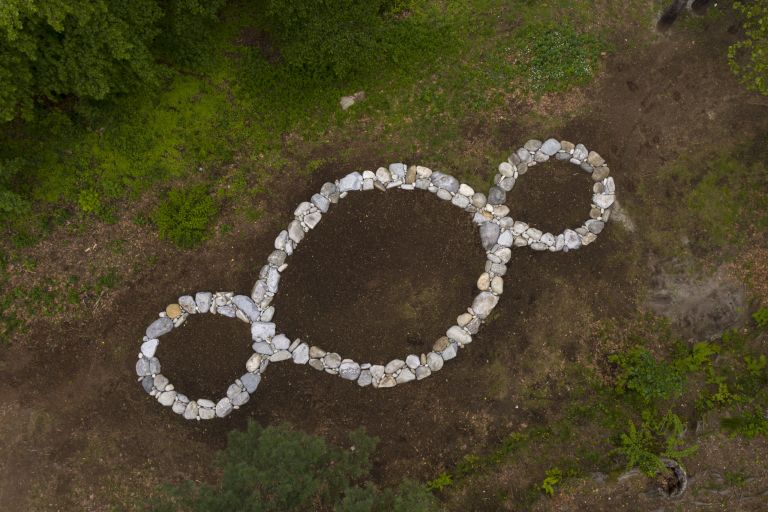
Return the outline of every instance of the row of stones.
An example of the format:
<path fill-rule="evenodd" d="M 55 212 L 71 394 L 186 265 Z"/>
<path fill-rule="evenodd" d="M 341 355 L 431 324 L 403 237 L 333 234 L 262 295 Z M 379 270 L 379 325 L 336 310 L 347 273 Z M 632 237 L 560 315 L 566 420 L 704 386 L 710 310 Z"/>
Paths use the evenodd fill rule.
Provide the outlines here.
<path fill-rule="evenodd" d="M 206 399 L 191 400 L 185 395 L 176 391 L 173 384 L 161 372 L 161 364 L 155 354 L 159 344 L 159 338 L 184 323 L 188 315 L 200 313 L 220 314 L 227 317 L 236 318 L 248 323 L 264 323 L 271 319 L 275 308 L 269 308 L 265 311 L 260 311 L 250 297 L 229 292 L 198 292 L 194 297 L 187 295 L 178 298 L 178 303 L 170 304 L 147 329 L 141 346 L 136 365 L 136 372 L 144 390 L 164 406 L 171 407 L 173 411 L 187 419 L 211 419 L 215 417 L 224 417 L 247 402 L 256 390 L 261 380 L 261 375 L 269 363 L 269 359 L 252 356 L 246 364 L 246 373 L 229 386 L 224 397 L 216 402 Z"/>
<path fill-rule="evenodd" d="M 373 171 L 353 172 L 332 183 L 324 183 L 319 193 L 313 195 L 309 202 L 302 202 L 294 212 L 294 220 L 275 238 L 275 249 L 268 258 L 268 264 L 261 269 L 260 276 L 253 289 L 251 298 L 262 308 L 267 307 L 277 292 L 280 274 L 287 266 L 285 259 L 292 253 L 308 231 L 314 228 L 331 207 L 353 191 L 387 190 L 393 188 L 405 190 L 426 190 L 464 210 L 482 217 L 486 221 L 506 217 L 510 211 L 504 204 L 506 193 L 498 187 L 492 187 L 487 197 L 449 175 L 421 166 L 407 166 L 402 163 L 395 163 Z M 308 365 L 318 370 L 356 382 L 361 386 L 371 385 L 377 388 L 389 388 L 401 383 L 422 379 L 441 369 L 446 361 L 456 357 L 458 349 L 471 342 L 482 321 L 498 303 L 498 297 L 503 291 L 503 284 L 497 264 L 508 261 L 511 255 L 502 253 L 500 258 L 494 255 L 477 283 L 480 287 L 487 276 L 488 282 L 466 313 L 459 316 L 456 324 L 446 331 L 446 335 L 437 340 L 428 354 L 409 354 L 404 360 L 396 359 L 384 365 L 357 362 L 315 346 L 310 346 L 298 339 L 292 342 L 283 334 L 275 334 L 275 324 L 263 325 L 255 322 L 252 327 L 253 347 L 255 352 L 274 361 L 292 359 L 294 363 Z"/>
<path fill-rule="evenodd" d="M 525 174 L 532 167 L 553 157 L 557 160 L 570 162 L 590 174 L 594 181 L 590 213 L 590 218 L 580 227 L 573 229 L 566 229 L 560 234 L 545 233 L 523 222 L 507 217 L 487 222 L 487 219 L 475 217 L 475 221 L 481 226 L 481 240 L 486 250 L 492 250 L 497 244 L 503 247 L 529 247 L 534 250 L 543 251 L 548 250 L 553 252 L 573 250 L 591 244 L 602 231 L 610 216 L 610 210 L 615 201 L 615 184 L 613 178 L 609 176 L 610 170 L 605 161 L 598 153 L 589 150 L 582 144 L 576 144 L 551 138 L 543 142 L 535 139 L 528 141 L 509 157 L 508 161 L 501 163 L 494 178 L 495 185 L 505 191 L 511 191 L 519 176 Z"/>

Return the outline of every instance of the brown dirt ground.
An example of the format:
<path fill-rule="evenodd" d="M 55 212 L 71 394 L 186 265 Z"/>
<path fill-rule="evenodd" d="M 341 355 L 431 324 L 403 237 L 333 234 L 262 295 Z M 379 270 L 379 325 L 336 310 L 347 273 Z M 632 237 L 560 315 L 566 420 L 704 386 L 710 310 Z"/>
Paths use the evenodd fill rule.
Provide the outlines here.
<path fill-rule="evenodd" d="M 337 443 L 359 425 L 381 438 L 374 475 L 382 482 L 410 476 L 424 481 L 463 456 L 515 429 L 546 419 L 523 405 L 531 388 L 557 378 L 564 362 L 590 354 L 589 331 L 596 320 L 622 317 L 635 311 L 639 293 L 648 285 L 647 260 L 640 242 L 612 224 L 594 245 L 566 255 L 514 250 L 505 292 L 496 312 L 471 345 L 433 379 L 385 391 L 365 389 L 307 368 L 285 363 L 270 367 L 254 400 L 228 419 L 191 425 L 154 403 L 140 389 L 132 372 L 139 336 L 160 308 L 180 294 L 207 289 L 248 293 L 280 227 L 286 224 L 296 203 L 309 197 L 326 179 L 393 159 L 362 133 L 360 141 L 334 141 L 348 149 L 345 159 L 333 162 L 311 177 L 284 176 L 285 188 L 270 195 L 268 219 L 243 226 L 195 251 L 182 252 L 163 244 L 140 243 L 128 256 L 140 262 L 151 254 L 158 262 L 106 296 L 105 304 L 86 316 L 35 324 L 26 342 L 0 352 L 0 502 L 4 510 L 97 510 L 130 508 L 159 483 L 212 479 L 209 462 L 231 429 L 242 428 L 250 417 L 265 424 L 288 422 Z M 349 356 L 382 360 L 426 347 L 468 303 L 483 260 L 476 237 L 463 214 L 429 197 L 413 197 L 395 193 L 346 199 L 291 258 L 276 304 L 279 327 Z M 609 56 L 603 78 L 585 91 L 585 110 L 557 134 L 599 150 L 611 164 L 628 211 L 645 199 L 636 195 L 638 184 L 682 153 L 706 151 L 714 144 L 750 137 L 766 129 L 766 102 L 744 91 L 731 76 L 723 57 L 731 37 L 723 27 L 697 40 L 672 30 L 646 49 Z M 161 349 L 167 372 L 179 385 L 214 393 L 241 370 L 248 351 L 248 335 L 236 320 L 194 319 Z M 547 229 L 583 221 L 588 190 L 575 191 L 572 177 L 550 180 L 560 166 L 542 167 L 521 178 L 509 201 L 515 215 Z M 83 248 L 95 240 L 103 246 L 115 235 L 132 239 L 130 222 L 99 231 L 61 235 L 57 243 Z M 612 502 L 610 490 L 588 499 L 595 510 L 637 510 L 634 494 L 617 492 Z M 494 131 L 512 150 L 526 140 L 507 140 L 513 128 L 506 125 Z M 73 251 L 51 262 L 76 266 L 85 255 Z M 761 483 L 768 481 L 764 468 L 749 466 Z M 363 304 L 366 314 L 350 316 L 351 306 Z M 510 486 L 530 468 L 509 475 Z M 649 498 L 647 511 L 666 505 Z M 639 232 L 654 229 L 636 217 Z"/>

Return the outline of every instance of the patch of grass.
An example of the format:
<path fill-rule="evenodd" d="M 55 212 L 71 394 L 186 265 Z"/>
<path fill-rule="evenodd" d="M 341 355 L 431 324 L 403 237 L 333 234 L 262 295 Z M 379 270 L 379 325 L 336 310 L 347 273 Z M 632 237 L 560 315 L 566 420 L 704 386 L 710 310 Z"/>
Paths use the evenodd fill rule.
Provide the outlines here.
<path fill-rule="evenodd" d="M 672 365 L 663 361 L 657 361 L 648 350 L 637 345 L 628 352 L 609 356 L 609 360 L 618 366 L 619 372 L 616 381 L 616 391 L 620 393 L 632 392 L 638 395 L 646 404 L 662 399 L 668 399 L 682 393 L 684 381 L 680 372 Z"/>
<path fill-rule="evenodd" d="M 183 189 L 173 189 L 169 191 L 164 202 L 157 207 L 152 214 L 152 219 L 161 237 L 172 241 L 182 248 L 190 248 L 200 243 L 209 236 L 210 225 L 218 212 L 218 206 L 212 197 L 208 193 L 207 188 L 204 184 Z"/>
<path fill-rule="evenodd" d="M 519 53 L 519 59 L 515 67 L 516 73 L 524 76 L 532 90 L 537 94 L 565 91 L 573 87 L 589 83 L 597 72 L 599 56 L 605 47 L 596 36 L 588 33 L 580 33 L 567 24 L 559 23 L 557 24 L 536 24 L 527 26 L 520 31 L 515 39 L 514 44 Z"/>
<path fill-rule="evenodd" d="M 768 419 L 765 412 L 757 409 L 743 413 L 738 416 L 733 416 L 724 418 L 720 421 L 723 429 L 733 435 L 739 435 L 748 438 L 752 438 L 759 435 L 768 437 Z"/>

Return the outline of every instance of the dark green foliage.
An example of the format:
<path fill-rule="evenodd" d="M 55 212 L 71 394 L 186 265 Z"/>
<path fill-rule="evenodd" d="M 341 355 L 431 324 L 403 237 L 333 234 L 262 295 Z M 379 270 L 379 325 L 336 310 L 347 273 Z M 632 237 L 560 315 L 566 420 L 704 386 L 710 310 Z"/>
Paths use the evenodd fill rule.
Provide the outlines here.
<path fill-rule="evenodd" d="M 389 511 L 424 511 L 437 510 L 434 499 L 425 488 L 406 480 L 396 489 L 380 490 L 371 484 L 360 486 L 354 484 L 367 476 L 372 467 L 371 457 L 378 440 L 370 437 L 361 430 L 350 433 L 351 448 L 345 449 L 329 445 L 321 438 L 309 435 L 284 426 L 263 428 L 254 422 L 250 422 L 246 430 L 230 434 L 227 448 L 220 457 L 219 464 L 224 471 L 220 486 L 195 485 L 191 484 L 175 489 L 162 505 L 155 507 L 156 511 L 186 510 L 201 512 L 220 512 L 239 511 L 268 512 L 335 510 L 348 512 Z"/>
<path fill-rule="evenodd" d="M 663 361 L 657 361 L 647 349 L 637 346 L 625 353 L 610 356 L 609 360 L 618 366 L 619 371 L 616 381 L 616 389 L 620 394 L 629 391 L 636 393 L 644 402 L 649 403 L 659 399 L 666 399 L 678 395 L 682 392 L 684 380 L 680 372 L 672 365 Z"/>
<path fill-rule="evenodd" d="M 8 121 L 18 116 L 31 117 L 36 103 L 57 103 L 71 97 L 99 100 L 115 94 L 134 90 L 140 85 L 157 83 L 163 70 L 157 63 L 157 46 L 167 55 L 177 55 L 178 48 L 201 34 L 193 34 L 194 30 L 202 27 L 200 20 L 209 20 L 224 1 L 200 2 L 196 0 L 134 0 L 127 2 L 116 0 L 60 0 L 53 2 L 38 0 L 5 0 L 0 17 L 0 121 Z"/>
<path fill-rule="evenodd" d="M 734 435 L 739 435 L 750 438 L 760 435 L 768 437 L 768 420 L 767 413 L 763 412 L 758 409 L 752 411 L 746 412 L 739 416 L 726 417 L 721 420 L 721 424 L 724 430 Z"/>
<path fill-rule="evenodd" d="M 390 46 L 396 33 L 392 16 L 393 9 L 402 9 L 398 2 L 390 0 L 310 0 L 299 2 L 288 0 L 267 0 L 264 12 L 267 28 L 279 46 L 279 57 L 283 65 L 289 68 L 293 76 L 299 76 L 311 81 L 331 81 L 342 80 L 380 66 L 381 60 L 393 57 Z"/>
<path fill-rule="evenodd" d="M 213 198 L 209 195 L 205 186 L 195 186 L 184 189 L 171 189 L 167 195 L 166 201 L 159 205 L 153 213 L 152 218 L 162 238 L 170 240 L 181 247 L 188 248 L 195 246 L 207 237 L 210 224 L 218 212 L 218 207 Z"/>
<path fill-rule="evenodd" d="M 533 91 L 540 94 L 566 90 L 574 86 L 588 83 L 597 71 L 599 55 L 603 48 L 599 40 L 591 34 L 580 34 L 568 25 L 539 24 L 527 26 L 521 30 L 515 39 L 515 45 L 522 55 L 517 67 L 518 73 L 526 76 Z"/>
<path fill-rule="evenodd" d="M 749 2 L 734 2 L 734 9 L 743 16 L 743 23 L 744 39 L 731 46 L 728 52 L 728 59 L 732 70 L 749 89 L 768 96 L 768 0 L 753 0 Z"/>
<path fill-rule="evenodd" d="M 768 307 L 761 308 L 752 315 L 754 320 L 756 324 L 759 329 L 764 329 L 768 328 Z"/>
<path fill-rule="evenodd" d="M 671 411 L 660 417 L 655 416 L 649 409 L 642 412 L 642 421 L 639 427 L 635 425 L 634 421 L 629 420 L 627 431 L 620 434 L 618 446 L 614 451 L 625 458 L 627 469 L 637 468 L 649 476 L 653 476 L 664 468 L 661 456 L 668 457 L 678 461 L 693 454 L 698 446 L 682 447 L 682 438 L 685 431 L 685 427 L 680 417 Z"/>

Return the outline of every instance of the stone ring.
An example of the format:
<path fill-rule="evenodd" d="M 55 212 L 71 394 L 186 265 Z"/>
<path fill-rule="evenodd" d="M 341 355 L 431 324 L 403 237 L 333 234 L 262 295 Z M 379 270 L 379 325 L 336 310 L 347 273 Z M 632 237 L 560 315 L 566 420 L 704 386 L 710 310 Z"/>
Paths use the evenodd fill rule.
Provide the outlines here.
<path fill-rule="evenodd" d="M 603 230 L 615 200 L 615 186 L 603 157 L 581 145 L 549 138 L 545 141 L 530 140 L 502 163 L 487 196 L 449 175 L 423 167 L 395 163 L 375 171 L 353 172 L 332 183 L 325 183 L 309 201 L 300 203 L 294 212 L 294 220 L 275 238 L 274 247 L 249 296 L 225 292 L 205 292 L 179 297 L 178 302 L 170 305 L 147 328 L 136 365 L 136 372 L 144 390 L 159 402 L 187 419 L 209 419 L 226 416 L 247 402 L 256 390 L 269 363 L 290 360 L 365 386 L 389 388 L 415 380 L 421 380 L 440 370 L 446 362 L 456 357 L 459 350 L 472 342 L 472 338 L 499 301 L 512 247 L 529 247 L 535 251 L 566 252 L 592 243 Z M 377 190 L 384 191 L 392 188 L 428 191 L 469 213 L 479 228 L 481 242 L 487 256 L 485 270 L 476 281 L 479 292 L 468 309 L 457 317 L 456 321 L 426 354 L 409 354 L 403 359 L 395 359 L 385 364 L 359 363 L 278 332 L 272 320 L 274 309 L 271 302 L 278 291 L 281 274 L 287 267 L 286 261 L 307 234 L 318 225 L 331 206 L 352 192 Z M 225 395 L 216 401 L 205 399 L 192 400 L 177 391 L 162 373 L 160 362 L 155 354 L 161 336 L 182 325 L 189 315 L 204 313 L 219 314 L 250 323 L 254 352 L 246 363 L 246 372 L 229 386 Z M 594 181 L 589 219 L 580 227 L 565 230 L 556 236 L 509 217 L 509 208 L 503 204 L 517 179 L 536 165 L 552 158 L 572 163 L 591 175 Z"/>

